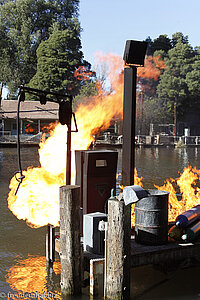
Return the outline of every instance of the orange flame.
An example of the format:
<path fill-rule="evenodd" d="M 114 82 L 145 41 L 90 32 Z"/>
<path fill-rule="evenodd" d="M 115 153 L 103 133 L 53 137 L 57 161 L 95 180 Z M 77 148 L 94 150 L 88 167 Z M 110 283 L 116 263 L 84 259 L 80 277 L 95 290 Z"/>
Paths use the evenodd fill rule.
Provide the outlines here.
<path fill-rule="evenodd" d="M 194 166 L 194 169 L 190 166 L 186 168 L 184 168 L 183 172 L 178 179 L 174 179 L 166 180 L 164 185 L 159 187 L 160 186 L 154 186 L 160 190 L 168 191 L 169 193 L 169 221 L 174 221 L 175 219 L 178 215 L 200 203 L 200 190 L 198 187 L 194 188 L 195 185 L 196 187 L 197 182 L 200 178 L 200 170 L 197 170 Z M 176 194 L 176 192 L 177 186 L 180 190 L 180 194 L 181 192 L 182 197 L 179 201 Z"/>
<path fill-rule="evenodd" d="M 178 215 L 191 208 L 199 204 L 200 204 L 200 188 L 196 186 L 198 181 L 200 180 L 200 171 L 195 167 L 193 168 L 190 166 L 185 168 L 179 178 L 175 179 L 170 178 L 165 181 L 164 185 L 160 186 L 154 185 L 158 190 L 160 190 L 169 192 L 168 217 L 168 220 L 171 222 L 175 220 Z M 137 174 L 137 170 L 135 168 L 135 181 L 134 183 L 138 185 L 143 186 L 142 181 L 143 177 L 139 178 Z M 135 218 L 134 205 L 132 205 L 131 210 L 131 226 L 133 227 L 135 222 Z M 176 194 L 178 189 L 180 190 L 180 194 Z M 125 187 L 120 186 L 122 190 Z M 179 195 L 181 199 L 177 199 Z"/>
<path fill-rule="evenodd" d="M 85 81 L 89 80 L 96 75 L 96 73 L 92 71 L 87 72 L 87 71 L 86 67 L 82 66 L 78 66 L 80 67 L 76 70 L 75 70 L 74 75 L 78 80 L 82 80 Z"/>
<path fill-rule="evenodd" d="M 155 57 L 149 56 L 145 58 L 145 62 L 144 67 L 139 67 L 137 73 L 139 78 L 140 77 L 150 79 L 155 79 L 153 80 L 157 81 L 161 74 L 162 70 L 166 68 L 164 61 L 162 60 L 160 55 L 159 55 Z"/>
<path fill-rule="evenodd" d="M 45 140 L 41 141 L 40 145 L 39 154 L 41 167 L 35 168 L 29 168 L 23 172 L 25 177 L 16 195 L 14 194 L 18 184 L 14 176 L 12 179 L 9 186 L 11 190 L 8 197 L 8 207 L 18 219 L 26 220 L 28 225 L 34 227 L 40 227 L 49 224 L 55 226 L 59 226 L 59 186 L 65 185 L 66 153 L 66 143 L 67 127 L 59 124 L 50 130 L 50 137 Z M 92 98 L 94 100 L 88 104 L 81 104 L 76 111 L 76 117 L 79 133 L 72 133 L 72 182 L 73 182 L 75 171 L 74 154 L 74 150 L 86 150 L 94 140 L 93 135 L 109 127 L 111 122 L 114 117 L 122 118 L 122 103 L 123 77 L 119 68 L 117 78 L 115 75 L 115 83 L 111 86 L 116 88 L 111 93 Z M 113 70 L 117 74 L 117 65 L 115 65 L 115 59 L 109 63 L 110 55 L 100 59 L 108 64 L 109 68 L 109 77 L 114 78 L 110 74 Z"/>
<path fill-rule="evenodd" d="M 134 172 L 134 184 L 143 187 L 143 183 L 142 182 L 143 177 L 138 177 L 137 169 L 135 167 Z M 135 221 L 135 209 L 134 211 L 135 206 L 133 203 L 131 206 L 131 227 L 134 227 Z M 121 185 L 119 185 L 119 187 L 122 191 L 123 190 L 125 186 Z M 121 176 L 121 173 L 120 174 Z"/>
<path fill-rule="evenodd" d="M 25 127 L 25 133 L 36 133 L 37 132 L 37 128 L 36 125 L 26 124 Z"/>
<path fill-rule="evenodd" d="M 143 185 L 142 181 L 143 177 L 138 177 L 137 169 L 135 167 L 134 172 L 134 183 L 135 185 L 139 185 L 139 186 L 143 187 Z M 122 190 L 123 190 L 125 186 L 119 184 L 119 188 Z M 118 173 L 116 177 L 117 179 L 120 175 L 121 177 L 121 173 Z"/>
<path fill-rule="evenodd" d="M 17 264 L 13 265 L 8 271 L 6 280 L 10 287 L 21 295 L 21 296 L 16 297 L 17 294 L 13 293 L 10 293 L 10 299 L 21 298 L 27 299 L 34 298 L 47 298 L 48 292 L 51 299 L 51 293 L 47 289 L 47 280 L 46 261 L 46 257 L 34 256 L 30 256 L 26 259 L 18 259 Z M 56 260 L 54 263 L 53 268 L 55 275 L 60 274 L 60 261 Z M 56 298 L 61 298 L 60 291 L 54 291 L 54 297 L 56 294 Z M 27 293 L 31 294 L 28 297 Z M 27 294 L 23 296 L 23 293 Z M 12 295 L 16 295 L 13 298 Z"/>
<path fill-rule="evenodd" d="M 51 126 L 50 137 L 45 140 L 41 141 L 39 152 L 41 167 L 35 168 L 29 168 L 24 172 L 25 178 L 20 186 L 17 195 L 14 194 L 18 184 L 14 176 L 12 179 L 9 186 L 11 190 L 8 197 L 8 208 L 20 219 L 26 220 L 29 226 L 36 227 L 40 227 L 49 224 L 55 226 L 59 226 L 59 186 L 66 184 L 65 183 L 66 155 L 66 126 L 58 125 Z M 75 175 L 74 150 L 86 150 L 94 140 L 93 135 L 109 127 L 111 122 L 114 117 L 122 118 L 122 112 L 123 74 L 122 70 L 123 62 L 119 56 L 108 54 L 104 56 L 98 53 L 97 57 L 100 62 L 105 62 L 108 66 L 108 76 L 110 80 L 111 90 L 93 98 L 93 101 L 86 104 L 81 104 L 76 111 L 76 116 L 79 132 L 72 134 L 72 183 Z M 173 220 L 179 213 L 199 203 L 199 188 L 194 189 L 193 187 L 200 175 L 200 171 L 191 167 L 185 169 L 179 180 L 169 180 L 161 187 L 155 186 L 159 189 L 170 191 L 169 206 L 169 220 Z M 153 62 L 147 60 L 146 64 L 150 71 L 154 70 L 153 63 L 160 69 L 164 68 L 164 65 L 159 58 L 151 58 Z M 183 195 L 183 199 L 178 201 L 173 183 L 175 183 Z M 142 178 L 135 177 L 136 179 L 135 184 L 142 185 Z M 149 72 L 145 71 L 140 76 L 149 76 Z"/>

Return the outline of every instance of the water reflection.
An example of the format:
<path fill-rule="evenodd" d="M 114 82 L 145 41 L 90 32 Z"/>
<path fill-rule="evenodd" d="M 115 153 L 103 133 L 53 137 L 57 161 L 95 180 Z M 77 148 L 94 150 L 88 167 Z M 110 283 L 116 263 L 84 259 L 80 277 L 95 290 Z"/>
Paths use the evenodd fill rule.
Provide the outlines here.
<path fill-rule="evenodd" d="M 198 148 L 196 146 L 194 150 L 194 154 L 196 161 L 198 158 Z"/>
<path fill-rule="evenodd" d="M 0 163 L 3 161 L 4 157 L 3 156 L 3 152 L 0 151 Z"/>
<path fill-rule="evenodd" d="M 59 285 L 60 277 L 60 261 L 56 260 L 54 263 L 53 269 L 46 266 L 46 258 L 41 256 L 33 256 L 29 255 L 26 259 L 22 258 L 17 258 L 12 266 L 8 271 L 6 281 L 9 285 L 12 290 L 12 293 L 18 294 L 22 295 L 28 293 L 30 294 L 32 298 L 37 298 L 37 297 L 41 298 L 52 299 L 52 298 L 61 299 L 60 284 Z"/>

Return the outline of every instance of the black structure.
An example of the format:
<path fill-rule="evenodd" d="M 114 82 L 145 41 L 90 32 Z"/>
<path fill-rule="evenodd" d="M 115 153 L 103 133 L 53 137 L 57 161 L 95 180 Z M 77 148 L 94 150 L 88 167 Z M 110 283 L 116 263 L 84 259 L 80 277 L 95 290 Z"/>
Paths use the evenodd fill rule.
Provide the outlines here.
<path fill-rule="evenodd" d="M 147 43 L 145 42 L 127 40 L 124 55 L 125 66 L 124 73 L 124 93 L 123 116 L 123 141 L 122 150 L 123 148 L 122 157 L 122 181 L 124 186 L 133 185 L 134 183 L 134 163 L 135 135 L 135 129 L 136 107 L 136 96 L 137 74 L 137 70 L 136 66 L 144 66 L 144 59 L 147 47 Z"/>
<path fill-rule="evenodd" d="M 136 108 L 136 96 L 137 74 L 137 70 L 136 66 L 144 66 L 144 58 L 146 51 L 147 47 L 147 43 L 143 42 L 131 41 L 127 41 L 124 53 L 125 68 L 124 71 L 124 93 L 123 116 L 123 134 L 122 157 L 122 182 L 124 186 L 134 185 L 134 169 L 135 165 L 134 161 L 135 157 L 135 130 Z M 131 236 L 130 213 L 130 205 L 125 207 L 126 215 L 130 217 L 126 219 L 127 225 L 124 233 L 125 237 L 124 242 L 125 253 L 126 257 L 124 269 L 124 281 L 123 286 L 127 288 L 124 290 L 123 294 L 124 299 L 130 299 L 130 240 Z"/>
<path fill-rule="evenodd" d="M 124 59 L 126 65 L 144 66 L 144 60 L 146 52 L 147 47 L 147 43 L 142 41 L 127 40 L 126 43 L 123 60 Z"/>
<path fill-rule="evenodd" d="M 19 171 L 15 172 L 20 174 L 20 177 L 15 176 L 17 181 L 19 182 L 18 186 L 16 190 L 15 195 L 17 194 L 19 187 L 22 182 L 24 178 L 22 171 L 21 161 L 20 144 L 20 119 L 19 115 L 20 111 L 20 103 L 25 100 L 25 93 L 31 94 L 39 98 L 41 105 L 45 105 L 47 101 L 54 102 L 59 104 L 59 120 L 62 125 L 67 125 L 67 149 L 66 172 L 66 185 L 71 185 L 71 132 L 78 132 L 78 130 L 75 115 L 72 111 L 72 95 L 66 95 L 53 92 L 36 89 L 28 87 L 24 87 L 23 85 L 19 87 L 18 97 L 17 120 L 17 141 L 18 159 L 18 163 Z M 75 124 L 75 131 L 71 131 L 71 126 L 72 116 Z"/>

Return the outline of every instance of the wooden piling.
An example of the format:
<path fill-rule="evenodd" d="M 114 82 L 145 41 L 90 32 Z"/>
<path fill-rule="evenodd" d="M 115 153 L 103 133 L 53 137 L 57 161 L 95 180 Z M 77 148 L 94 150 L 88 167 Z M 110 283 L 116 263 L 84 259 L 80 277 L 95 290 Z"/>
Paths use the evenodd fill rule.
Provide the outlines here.
<path fill-rule="evenodd" d="M 131 222 L 130 218 L 131 214 L 130 209 L 130 205 L 125 207 L 124 201 L 120 201 L 116 199 L 117 200 L 108 200 L 108 218 L 107 231 L 106 246 L 107 246 L 105 262 L 106 266 L 105 294 L 105 299 L 130 299 L 130 248 L 131 226 Z"/>
<path fill-rule="evenodd" d="M 81 187 L 77 186 L 68 185 L 60 187 L 60 244 L 61 276 L 61 290 L 64 295 L 70 295 L 81 294 L 82 277 L 81 270 L 82 272 L 81 264 L 82 260 L 81 259 L 80 229 L 80 188 Z"/>

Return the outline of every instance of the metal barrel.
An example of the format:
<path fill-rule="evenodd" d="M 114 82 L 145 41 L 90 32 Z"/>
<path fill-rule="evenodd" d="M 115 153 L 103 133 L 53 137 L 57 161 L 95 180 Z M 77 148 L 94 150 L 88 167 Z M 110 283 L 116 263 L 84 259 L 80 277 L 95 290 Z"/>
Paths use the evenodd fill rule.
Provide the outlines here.
<path fill-rule="evenodd" d="M 167 243 L 168 239 L 168 197 L 169 193 L 165 191 L 157 190 L 149 190 L 149 196 L 142 199 L 138 201 L 135 205 L 135 241 L 142 244 L 153 245 L 159 245 Z"/>

